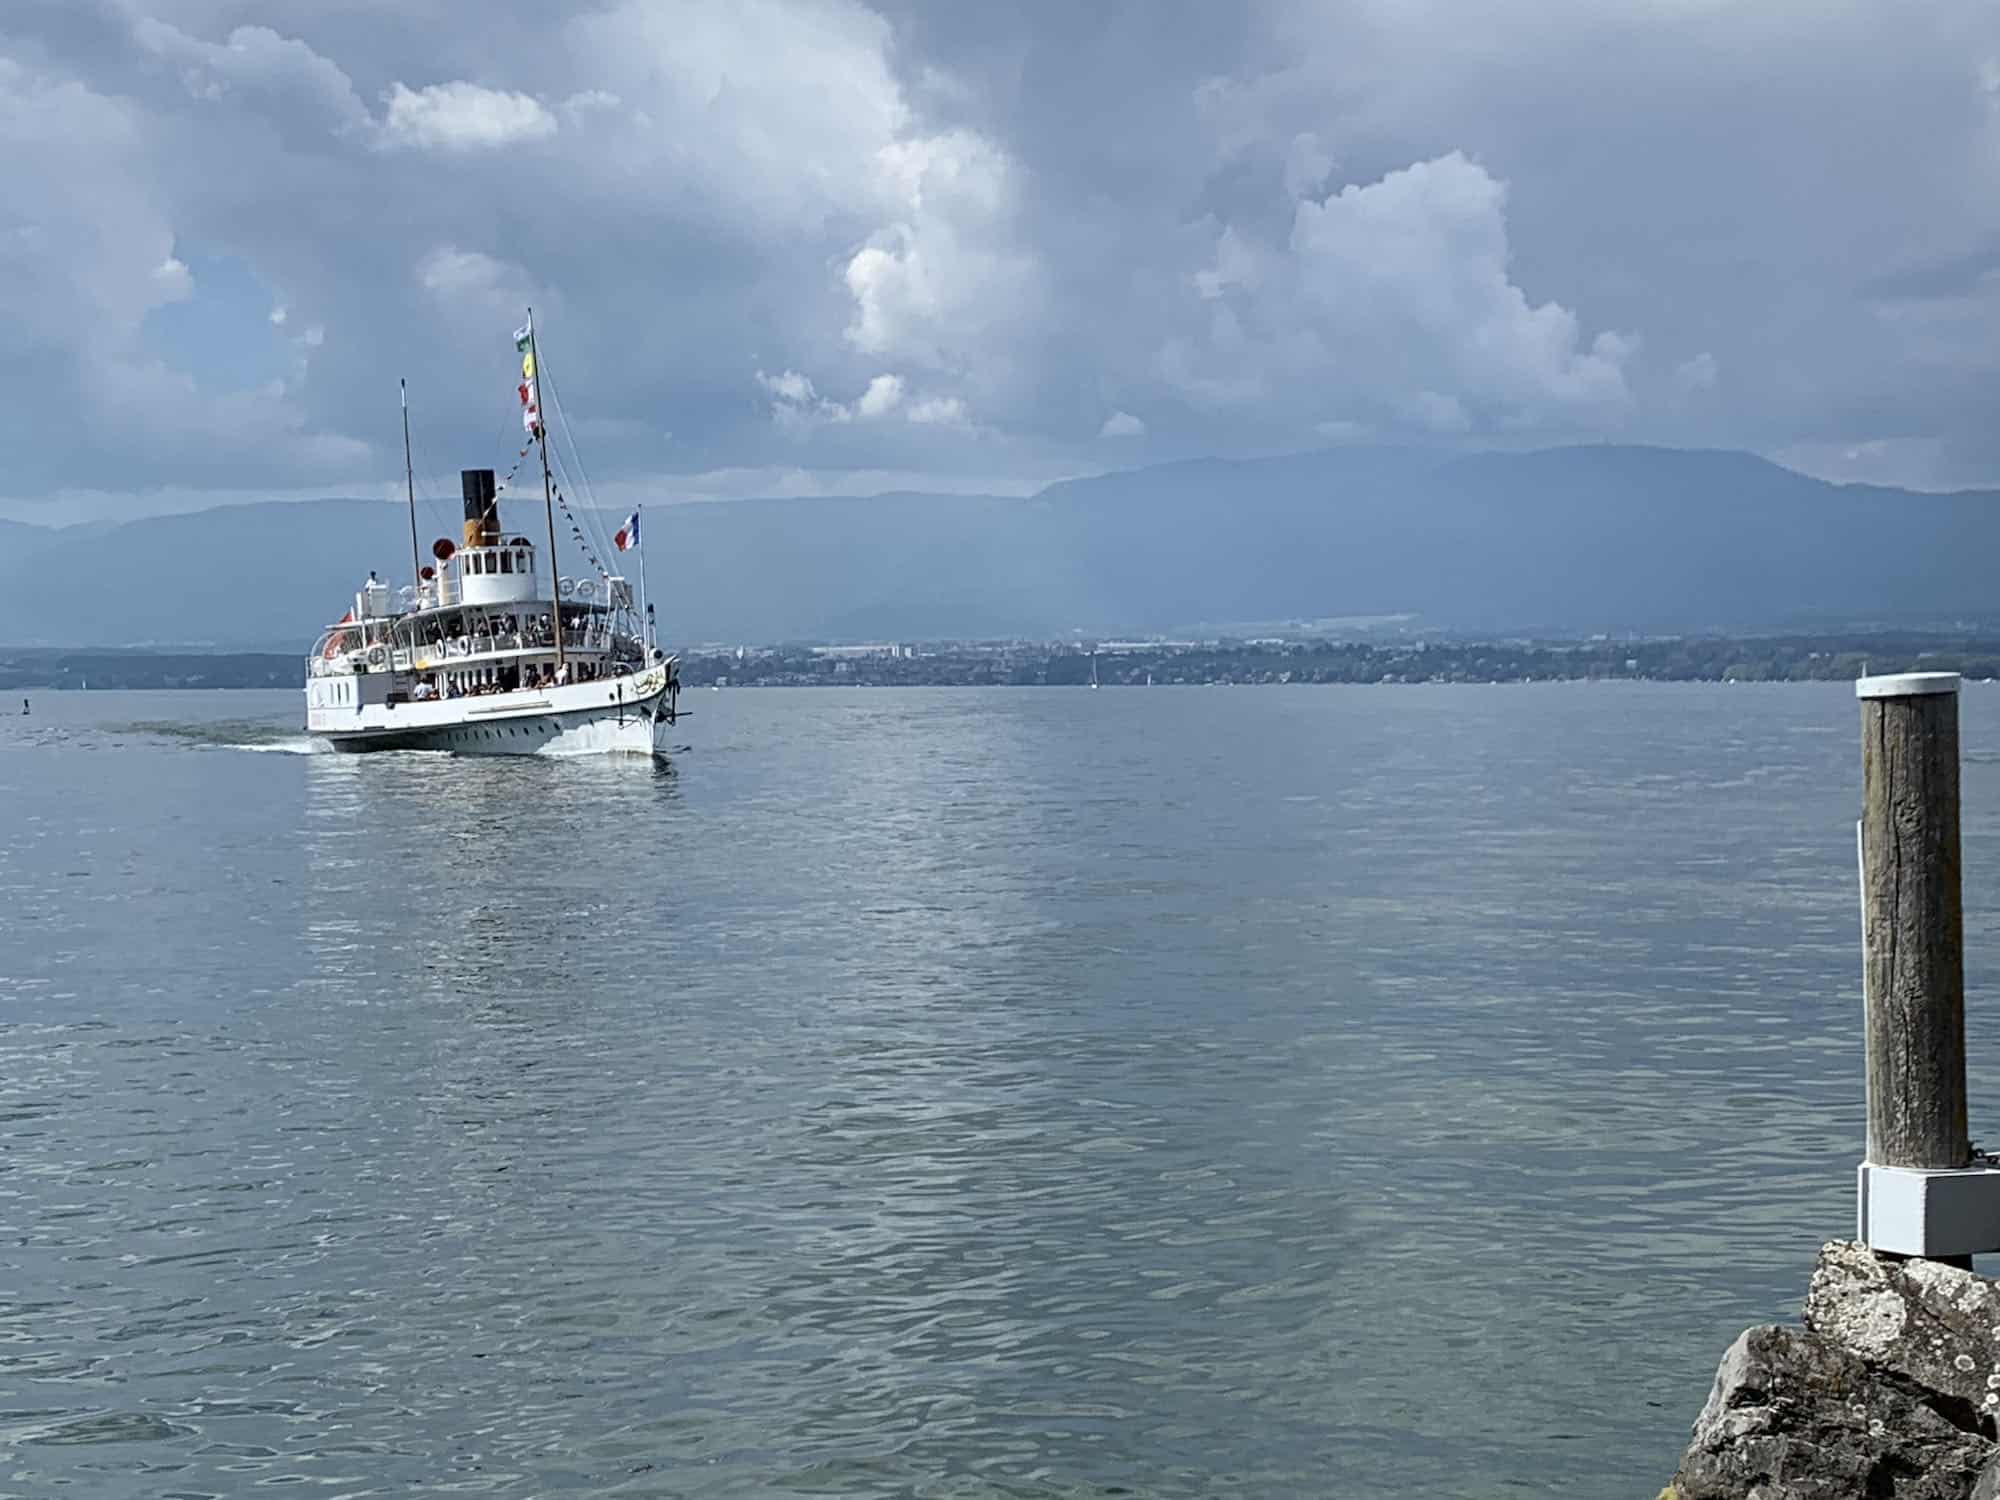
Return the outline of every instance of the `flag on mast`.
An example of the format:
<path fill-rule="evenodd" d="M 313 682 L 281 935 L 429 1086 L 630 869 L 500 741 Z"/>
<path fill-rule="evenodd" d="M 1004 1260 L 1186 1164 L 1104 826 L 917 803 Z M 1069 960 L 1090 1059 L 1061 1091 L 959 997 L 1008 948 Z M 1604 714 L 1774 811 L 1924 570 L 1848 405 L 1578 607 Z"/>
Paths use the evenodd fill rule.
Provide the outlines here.
<path fill-rule="evenodd" d="M 516 350 L 522 354 L 522 379 L 517 391 L 521 403 L 524 428 L 531 437 L 539 437 L 541 433 L 538 384 L 532 325 L 525 325 L 515 331 Z"/>
<path fill-rule="evenodd" d="M 614 536 L 614 543 L 619 551 L 629 551 L 637 549 L 640 543 L 640 511 L 635 509 Z"/>

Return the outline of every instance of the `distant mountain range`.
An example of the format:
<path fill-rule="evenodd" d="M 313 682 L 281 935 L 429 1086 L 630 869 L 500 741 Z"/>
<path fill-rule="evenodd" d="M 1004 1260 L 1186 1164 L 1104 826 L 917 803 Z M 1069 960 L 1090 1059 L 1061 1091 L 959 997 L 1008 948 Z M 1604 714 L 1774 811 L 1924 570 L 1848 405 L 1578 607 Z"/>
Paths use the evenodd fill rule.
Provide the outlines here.
<path fill-rule="evenodd" d="M 664 632 L 673 642 L 1034 636 L 1212 629 L 1240 622 L 1407 615 L 1427 629 L 1493 633 L 1685 632 L 1989 622 L 2000 616 L 2000 490 L 1935 494 L 1820 482 L 1743 453 L 1594 445 L 1516 454 L 1344 449 L 1249 461 L 1201 460 L 1058 483 L 1027 499 L 894 493 L 861 499 L 767 499 L 652 507 L 646 515 L 650 581 Z M 372 569 L 403 583 L 411 565 L 406 511 L 377 501 L 330 500 L 236 506 L 115 525 L 51 529 L 0 522 L 0 643 L 92 646 L 134 644 L 303 649 Z M 456 532 L 455 505 L 429 507 L 422 539 Z M 533 538 L 543 526 L 540 504 L 522 503 L 507 526 Z"/>

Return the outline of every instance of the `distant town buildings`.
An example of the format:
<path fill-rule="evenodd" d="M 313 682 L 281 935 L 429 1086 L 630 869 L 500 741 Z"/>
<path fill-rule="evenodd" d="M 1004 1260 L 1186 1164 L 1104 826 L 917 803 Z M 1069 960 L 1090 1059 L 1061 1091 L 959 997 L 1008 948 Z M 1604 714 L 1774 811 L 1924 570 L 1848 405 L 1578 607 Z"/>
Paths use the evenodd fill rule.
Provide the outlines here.
<path fill-rule="evenodd" d="M 833 645 L 813 646 L 809 648 L 814 656 L 831 660 L 855 660 L 879 657 L 893 660 L 915 658 L 915 648 L 893 643 L 870 643 L 854 645 Z"/>
<path fill-rule="evenodd" d="M 1102 686 L 1490 683 L 1573 680 L 1764 681 L 1849 680 L 1866 662 L 1904 661 L 1924 669 L 1956 670 L 1975 680 L 2000 675 L 2000 638 L 1855 636 L 1681 637 L 1569 640 L 1433 638 L 1366 641 L 1261 637 L 1249 640 L 957 641 L 692 649 L 685 656 L 681 677 L 692 686 L 1084 686 L 1096 678 Z"/>

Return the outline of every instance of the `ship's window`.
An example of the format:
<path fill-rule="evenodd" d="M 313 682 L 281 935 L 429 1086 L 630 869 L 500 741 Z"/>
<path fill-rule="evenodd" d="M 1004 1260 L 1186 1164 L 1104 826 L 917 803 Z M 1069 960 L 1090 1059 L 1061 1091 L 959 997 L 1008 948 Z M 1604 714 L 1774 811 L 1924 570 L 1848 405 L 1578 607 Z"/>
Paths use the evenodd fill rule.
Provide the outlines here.
<path fill-rule="evenodd" d="M 500 568 L 501 573 L 509 573 L 513 572 L 512 561 L 512 556 L 510 552 L 503 551 L 499 554 Z"/>

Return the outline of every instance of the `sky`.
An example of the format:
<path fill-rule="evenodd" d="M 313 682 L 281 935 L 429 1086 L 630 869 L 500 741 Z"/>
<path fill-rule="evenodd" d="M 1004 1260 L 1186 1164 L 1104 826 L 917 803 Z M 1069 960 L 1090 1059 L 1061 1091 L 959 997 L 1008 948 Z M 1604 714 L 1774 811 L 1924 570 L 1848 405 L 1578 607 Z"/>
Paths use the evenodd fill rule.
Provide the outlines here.
<path fill-rule="evenodd" d="M 459 466 L 509 466 L 521 447 L 513 331 L 535 307 L 546 378 L 600 504 L 884 491 L 1028 493 L 1057 478 L 1201 455 L 1251 455 L 1366 442 L 1516 447 L 1606 441 L 1745 448 L 1824 477 L 1943 488 L 2000 483 L 2000 6 L 1989 0 L 1521 0 L 966 5 L 879 0 L 4 0 L 0 24 L 0 348 L 9 376 L 0 410 L 0 516 L 61 525 L 255 499 L 401 493 L 399 378 L 408 377 L 419 472 L 449 490 Z"/>

